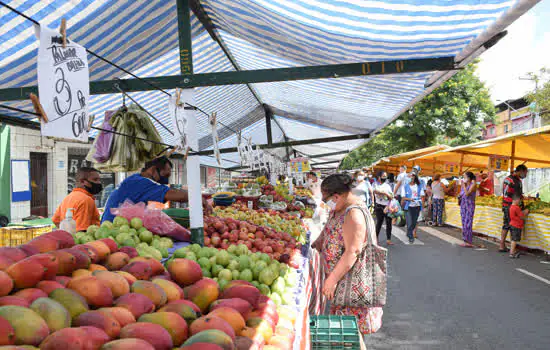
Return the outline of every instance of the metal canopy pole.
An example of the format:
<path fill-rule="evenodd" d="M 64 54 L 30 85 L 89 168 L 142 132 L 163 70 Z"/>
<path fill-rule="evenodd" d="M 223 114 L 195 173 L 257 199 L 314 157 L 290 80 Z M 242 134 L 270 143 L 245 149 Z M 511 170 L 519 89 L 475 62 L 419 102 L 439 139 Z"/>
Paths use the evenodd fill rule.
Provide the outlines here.
<path fill-rule="evenodd" d="M 256 147 L 260 147 L 262 149 L 271 149 L 313 144 L 344 141 L 353 140 L 364 139 L 368 139 L 372 134 L 358 134 L 356 135 L 349 135 L 333 137 L 325 138 L 319 138 L 306 140 L 292 141 L 273 143 L 270 145 L 266 144 L 262 145 L 256 145 Z M 214 150 L 205 150 L 203 151 L 195 152 L 191 152 L 188 154 L 199 155 L 204 156 L 213 154 Z M 232 147 L 228 148 L 221 148 L 219 153 L 233 153 L 238 152 L 237 147 Z"/>
<path fill-rule="evenodd" d="M 191 239 L 193 243 L 204 245 L 203 220 L 203 215 L 200 172 L 200 156 L 190 154 L 187 159 L 186 168 L 187 173 L 189 205 L 190 213 L 190 223 Z M 177 14 L 178 20 L 180 69 L 183 76 L 192 76 L 193 72 L 191 27 L 190 16 L 189 0 L 177 0 Z M 191 149 L 198 149 L 198 140 L 196 120 L 196 110 L 193 109 L 188 111 L 188 137 L 189 145 Z M 195 105 L 194 92 L 184 94 L 191 101 L 183 101 Z"/>
<path fill-rule="evenodd" d="M 433 58 L 355 63 L 270 69 L 192 74 L 191 47 L 182 49 L 180 40 L 180 57 L 188 64 L 182 64 L 182 75 L 143 78 L 137 79 L 120 79 L 90 82 L 90 95 L 119 93 L 114 84 L 119 84 L 122 89 L 127 92 L 142 91 L 149 91 L 162 89 L 187 88 L 207 86 L 234 85 L 255 83 L 289 81 L 316 79 L 338 78 L 358 76 L 384 75 L 406 73 L 441 71 L 451 70 L 455 68 L 454 60 L 452 56 Z M 0 101 L 21 100 L 27 100 L 30 93 L 37 93 L 37 86 L 0 89 Z M 183 21 L 178 19 L 178 25 Z"/>
<path fill-rule="evenodd" d="M 271 110 L 264 105 L 265 117 L 266 127 L 267 141 L 268 145 L 271 145 L 273 143 L 272 134 L 272 129 L 271 124 L 272 114 Z"/>

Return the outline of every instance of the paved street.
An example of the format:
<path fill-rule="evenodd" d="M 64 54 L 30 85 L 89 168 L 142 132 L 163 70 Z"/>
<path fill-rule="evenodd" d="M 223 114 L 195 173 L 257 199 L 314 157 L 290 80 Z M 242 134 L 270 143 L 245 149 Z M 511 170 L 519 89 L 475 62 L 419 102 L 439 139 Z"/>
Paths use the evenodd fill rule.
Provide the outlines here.
<path fill-rule="evenodd" d="M 367 349 L 550 349 L 550 264 L 541 264 L 542 256 L 523 255 L 517 260 L 509 259 L 507 254 L 498 253 L 496 244 L 484 243 L 489 250 L 478 250 L 463 248 L 457 245 L 458 230 L 444 229 L 449 235 L 432 228 L 423 228 L 419 233 L 419 244 L 407 245 L 397 237 L 392 240 L 396 245 L 389 247 L 389 264 L 388 299 L 384 310 L 383 327 L 378 333 L 366 336 Z M 385 231 L 384 227 L 380 235 L 381 245 L 385 246 Z M 404 241 L 404 232 L 396 232 Z"/>

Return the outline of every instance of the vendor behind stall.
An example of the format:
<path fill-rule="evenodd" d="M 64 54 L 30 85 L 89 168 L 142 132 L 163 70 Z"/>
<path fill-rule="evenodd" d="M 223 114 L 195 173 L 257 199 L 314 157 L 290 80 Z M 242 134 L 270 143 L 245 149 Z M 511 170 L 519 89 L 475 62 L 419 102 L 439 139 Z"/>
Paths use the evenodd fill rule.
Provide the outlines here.
<path fill-rule="evenodd" d="M 172 189 L 168 187 L 169 179 L 172 169 L 172 163 L 168 158 L 163 156 L 146 163 L 140 174 L 135 174 L 127 178 L 120 184 L 119 188 L 113 191 L 110 196 L 105 207 L 105 211 L 101 221 L 113 221 L 115 216 L 111 213 L 111 208 L 117 208 L 128 199 L 134 203 L 142 202 L 146 203 L 151 201 L 164 203 L 168 201 L 181 202 L 188 202 L 188 191 Z"/>
<path fill-rule="evenodd" d="M 100 179 L 100 174 L 98 170 L 88 167 L 84 167 L 79 169 L 76 175 L 76 182 L 75 187 L 71 193 L 65 197 L 56 211 L 52 219 L 55 225 L 59 227 L 60 222 L 64 220 L 68 208 L 73 208 L 73 219 L 76 223 L 76 231 L 85 231 L 91 225 L 98 225 L 100 220 L 99 213 L 95 203 L 94 196 L 98 194 L 102 191 L 102 185 Z"/>

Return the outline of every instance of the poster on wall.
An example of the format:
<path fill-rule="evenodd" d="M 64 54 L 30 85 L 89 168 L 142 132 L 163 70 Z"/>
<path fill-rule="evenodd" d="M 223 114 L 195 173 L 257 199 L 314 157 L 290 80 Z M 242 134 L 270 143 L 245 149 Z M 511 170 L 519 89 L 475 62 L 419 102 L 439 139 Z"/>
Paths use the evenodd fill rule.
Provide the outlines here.
<path fill-rule="evenodd" d="M 30 173 L 30 160 L 11 160 L 11 174 L 12 202 L 30 201 L 32 196 L 31 188 Z"/>
<path fill-rule="evenodd" d="M 488 169 L 492 171 L 508 171 L 510 164 L 509 165 L 510 160 L 510 157 L 502 156 L 497 156 L 493 155 L 489 157 L 489 160 Z"/>
<path fill-rule="evenodd" d="M 88 141 L 88 133 L 87 128 L 89 120 L 88 110 L 89 98 L 89 70 L 86 49 L 67 38 L 64 47 L 62 36 L 56 31 L 50 29 L 44 25 L 38 28 L 40 42 L 37 61 L 38 89 L 41 104 L 48 121 L 41 120 L 41 135 L 83 141 Z"/>

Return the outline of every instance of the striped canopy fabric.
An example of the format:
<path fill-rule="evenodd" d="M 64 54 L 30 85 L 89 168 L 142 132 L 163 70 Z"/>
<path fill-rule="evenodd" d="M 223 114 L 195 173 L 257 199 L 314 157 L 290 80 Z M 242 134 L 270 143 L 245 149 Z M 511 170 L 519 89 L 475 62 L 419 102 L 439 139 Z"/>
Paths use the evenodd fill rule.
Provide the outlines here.
<path fill-rule="evenodd" d="M 479 47 L 535 4 L 536 0 L 207 0 L 199 0 L 201 5 L 213 24 L 214 30 L 235 60 L 236 68 L 195 16 L 191 13 L 194 73 L 200 73 L 392 60 L 455 56 L 457 64 L 480 53 Z M 252 130 L 265 134 L 265 111 L 262 104 L 268 105 L 275 113 L 284 133 L 290 139 L 296 140 L 372 132 L 383 128 L 430 90 L 426 84 L 442 73 L 428 72 L 391 75 L 265 83 L 197 88 L 196 106 L 208 114 L 216 111 L 219 120 L 230 128 L 219 127 L 220 137 L 232 145 L 233 130 Z M 176 0 L 120 0 L 114 1 L 92 0 L 2 0 L 9 5 L 51 28 L 58 28 L 63 17 L 68 20 L 68 36 L 85 47 L 141 77 L 176 75 L 180 73 L 178 51 L 178 32 Z M 33 23 L 0 6 L 0 89 L 37 85 L 36 58 L 38 45 Z M 171 124 L 167 111 L 167 95 L 159 91 L 130 93 L 133 97 L 168 128 L 155 123 L 162 137 L 169 142 Z M 91 112 L 96 115 L 95 126 L 102 124 L 104 112 L 122 105 L 122 94 L 92 96 L 90 104 Z M 92 81 L 129 77 L 123 72 L 103 61 L 89 55 L 90 77 Z M 319 145 L 294 147 L 301 153 L 313 156 L 357 147 L 361 142 L 342 142 Z M 200 150 L 212 147 L 209 124 L 205 115 L 197 113 L 200 143 Z M 30 101 L 12 101 L 5 104 L 31 111 Z M 1 114 L 28 119 L 33 117 L 0 109 Z M 343 159 L 343 154 L 315 160 L 321 162 Z"/>

